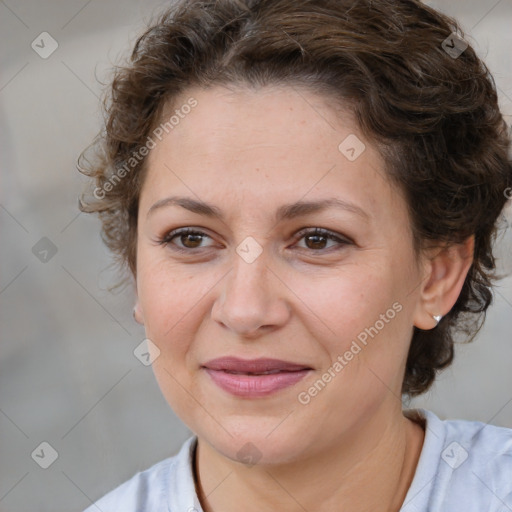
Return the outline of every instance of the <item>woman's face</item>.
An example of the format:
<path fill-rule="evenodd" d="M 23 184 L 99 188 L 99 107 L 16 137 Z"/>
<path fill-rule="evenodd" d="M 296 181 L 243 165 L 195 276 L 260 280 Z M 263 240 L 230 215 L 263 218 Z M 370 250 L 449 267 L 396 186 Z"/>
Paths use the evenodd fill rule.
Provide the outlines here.
<path fill-rule="evenodd" d="M 415 258 L 406 203 L 398 189 L 387 181 L 381 156 L 362 135 L 348 114 L 336 114 L 327 100 L 303 89 L 269 87 L 258 90 L 216 88 L 190 89 L 181 96 L 166 119 L 177 116 L 153 138 L 155 145 L 148 157 L 148 172 L 141 192 L 138 221 L 137 286 L 139 305 L 147 336 L 157 348 L 153 368 L 163 394 L 178 416 L 201 438 L 220 453 L 236 461 L 247 457 L 275 464 L 308 456 L 342 442 L 374 420 L 401 411 L 401 384 L 419 298 L 418 291 L 423 275 Z M 234 357 L 245 361 L 266 358 L 282 361 L 269 366 L 241 366 L 239 361 L 211 363 L 213 359 Z M 193 233 L 176 235 L 172 231 L 186 228 Z M 255 375 L 267 369 L 274 370 L 272 375 Z M 303 203 L 316 203 L 316 207 L 299 207 Z M 315 227 L 329 232 L 315 234 Z"/>

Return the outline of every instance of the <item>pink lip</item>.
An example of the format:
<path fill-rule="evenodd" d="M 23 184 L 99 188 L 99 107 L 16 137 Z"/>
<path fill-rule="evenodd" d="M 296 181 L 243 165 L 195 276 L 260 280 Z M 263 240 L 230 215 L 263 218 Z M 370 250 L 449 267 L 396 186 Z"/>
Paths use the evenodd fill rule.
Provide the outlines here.
<path fill-rule="evenodd" d="M 225 357 L 212 360 L 202 366 L 210 376 L 215 384 L 224 390 L 236 396 L 245 397 L 260 397 L 269 395 L 279 390 L 293 385 L 306 376 L 311 368 L 305 365 L 274 359 L 263 358 L 251 360 L 245 360 L 233 357 Z M 278 373 L 266 374 L 260 374 L 267 371 L 272 371 Z"/>

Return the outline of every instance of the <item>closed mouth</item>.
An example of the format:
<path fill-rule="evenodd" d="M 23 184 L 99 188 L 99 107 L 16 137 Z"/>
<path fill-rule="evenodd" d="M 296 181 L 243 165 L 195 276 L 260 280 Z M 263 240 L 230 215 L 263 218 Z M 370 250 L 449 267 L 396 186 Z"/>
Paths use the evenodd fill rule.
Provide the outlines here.
<path fill-rule="evenodd" d="M 210 360 L 201 367 L 216 371 L 220 371 L 231 374 L 240 375 L 251 375 L 255 376 L 276 374 L 285 372 L 289 373 L 303 371 L 313 369 L 306 365 L 276 359 L 262 358 L 250 360 L 246 360 L 231 356 Z"/>
<path fill-rule="evenodd" d="M 282 373 L 292 373 L 300 371 L 304 371 L 308 369 L 309 368 L 303 368 L 299 370 L 282 370 L 278 369 L 274 370 L 270 370 L 261 372 L 247 372 L 227 370 L 216 370 L 218 371 L 222 371 L 225 373 L 237 375 L 247 375 L 251 376 L 268 375 Z"/>

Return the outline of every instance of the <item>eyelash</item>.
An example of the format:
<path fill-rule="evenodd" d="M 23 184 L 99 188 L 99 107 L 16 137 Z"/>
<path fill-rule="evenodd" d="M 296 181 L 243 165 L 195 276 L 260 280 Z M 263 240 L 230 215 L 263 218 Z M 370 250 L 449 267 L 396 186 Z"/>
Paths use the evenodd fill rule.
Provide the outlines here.
<path fill-rule="evenodd" d="M 163 246 L 172 245 L 172 250 L 184 253 L 191 253 L 200 251 L 202 248 L 189 249 L 180 247 L 171 243 L 174 238 L 187 235 L 199 235 L 211 238 L 206 233 L 190 228 L 181 228 L 172 231 L 157 240 L 158 244 Z M 340 247 L 334 250 L 338 250 L 346 246 L 354 243 L 348 239 L 338 236 L 334 233 L 323 228 L 316 228 L 312 229 L 306 229 L 296 233 L 300 240 L 308 236 L 321 236 L 339 243 Z M 307 250 L 314 252 L 322 252 L 329 251 L 333 248 L 327 249 L 321 249 L 317 250 L 305 248 Z"/>

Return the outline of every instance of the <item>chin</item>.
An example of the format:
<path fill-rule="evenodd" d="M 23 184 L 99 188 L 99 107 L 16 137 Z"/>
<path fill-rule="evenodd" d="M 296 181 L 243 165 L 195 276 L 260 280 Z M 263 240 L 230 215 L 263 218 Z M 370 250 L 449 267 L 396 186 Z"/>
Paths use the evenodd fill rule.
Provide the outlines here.
<path fill-rule="evenodd" d="M 216 428 L 214 433 L 210 431 L 196 431 L 199 436 L 223 456 L 232 460 L 249 466 L 256 465 L 275 465 L 287 463 L 294 461 L 300 452 L 307 448 L 300 443 L 304 438 L 299 429 L 292 431 L 283 425 L 279 426 L 279 421 L 274 421 L 270 427 L 268 419 L 259 418 L 254 421 L 245 417 L 235 423 L 230 421 L 222 423 L 227 430 Z"/>

